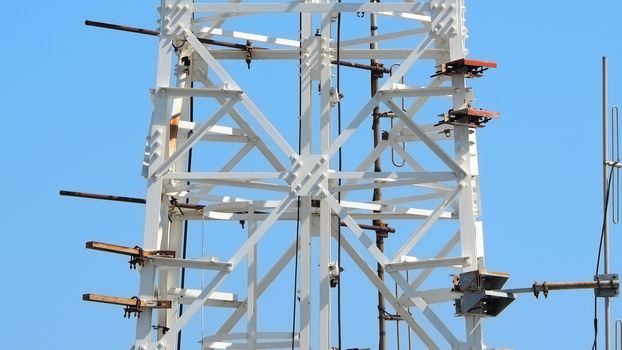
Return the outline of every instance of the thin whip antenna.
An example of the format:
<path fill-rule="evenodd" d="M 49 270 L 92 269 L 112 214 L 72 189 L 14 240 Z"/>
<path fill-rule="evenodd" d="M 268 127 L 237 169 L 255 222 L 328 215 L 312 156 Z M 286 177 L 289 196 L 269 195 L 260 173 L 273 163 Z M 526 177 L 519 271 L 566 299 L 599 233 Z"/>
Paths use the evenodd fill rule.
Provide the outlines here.
<path fill-rule="evenodd" d="M 603 226 L 604 274 L 609 274 L 609 231 L 606 213 L 608 205 L 608 196 L 609 178 L 607 162 L 609 158 L 608 145 L 608 93 L 607 70 L 607 57 L 603 55 L 602 60 L 602 123 L 603 145 L 603 202 L 604 218 Z M 610 350 L 610 301 L 609 297 L 604 297 L 605 335 L 605 349 Z"/>

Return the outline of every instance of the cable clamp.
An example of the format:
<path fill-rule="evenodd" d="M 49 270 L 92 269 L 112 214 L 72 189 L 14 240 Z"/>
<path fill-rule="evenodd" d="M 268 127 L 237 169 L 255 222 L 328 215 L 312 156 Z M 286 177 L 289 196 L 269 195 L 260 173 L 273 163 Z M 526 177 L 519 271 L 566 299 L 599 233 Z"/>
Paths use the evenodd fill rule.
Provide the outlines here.
<path fill-rule="evenodd" d="M 141 311 L 142 313 L 141 306 L 142 302 L 140 298 L 136 296 L 132 296 L 134 297 L 130 298 L 136 300 L 136 304 L 132 306 L 126 306 L 124 309 L 124 318 L 128 318 L 129 319 L 133 315 L 138 318 L 140 317 Z"/>
<path fill-rule="evenodd" d="M 138 254 L 136 255 L 132 255 L 129 261 L 130 269 L 136 269 L 136 265 L 139 265 L 140 267 L 144 267 L 146 259 L 145 256 L 143 248 L 139 246 L 135 246 L 134 248 L 138 250 Z"/>
<path fill-rule="evenodd" d="M 247 39 L 245 48 L 246 52 L 245 57 L 245 61 L 249 70 L 250 70 L 251 66 L 253 50 L 252 42 L 249 39 L 248 41 Z"/>
<path fill-rule="evenodd" d="M 151 325 L 152 329 L 157 330 L 162 330 L 162 334 L 166 334 L 170 329 L 169 327 L 158 325 Z"/>
<path fill-rule="evenodd" d="M 168 214 L 168 218 L 169 222 L 172 222 L 173 217 L 175 213 L 175 211 L 178 211 L 180 215 L 184 215 L 184 213 L 181 208 L 179 202 L 176 197 L 171 197 L 170 202 L 171 206 L 169 209 Z"/>

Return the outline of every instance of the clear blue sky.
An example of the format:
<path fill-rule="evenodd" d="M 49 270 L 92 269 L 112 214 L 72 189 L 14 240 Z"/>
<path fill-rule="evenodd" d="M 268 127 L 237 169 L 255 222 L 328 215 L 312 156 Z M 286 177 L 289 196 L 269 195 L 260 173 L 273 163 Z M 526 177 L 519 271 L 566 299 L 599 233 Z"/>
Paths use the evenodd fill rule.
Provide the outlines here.
<path fill-rule="evenodd" d="M 115 295 L 135 295 L 137 286 L 136 272 L 127 270 L 124 259 L 83 249 L 85 240 L 138 244 L 142 239 L 143 208 L 139 206 L 58 197 L 58 190 L 64 189 L 142 197 L 145 186 L 140 169 L 147 125 L 151 111 L 148 91 L 155 79 L 156 42 L 153 38 L 84 27 L 85 18 L 155 28 L 156 1 L 35 1 L 27 3 L 6 2 L 0 15 L 3 37 L 0 61 L 4 130 L 0 139 L 3 163 L 2 248 L 3 282 L 0 292 L 4 313 L 0 327 L 6 349 L 110 349 L 130 347 L 135 323 L 121 318 L 121 309 L 81 302 L 81 294 L 89 291 Z M 497 60 L 499 68 L 474 84 L 479 104 L 502 113 L 501 117 L 478 134 L 487 268 L 511 273 L 510 287 L 530 286 L 535 281 L 576 281 L 592 279 L 601 222 L 600 60 L 603 55 L 610 56 L 610 104 L 622 104 L 622 48 L 619 19 L 622 7 L 619 1 L 467 1 L 468 46 L 472 57 Z M 592 293 L 583 291 L 551 293 L 547 301 L 524 294 L 496 319 L 485 322 L 487 344 L 518 349 L 589 349 L 592 337 Z M 620 227 L 612 227 L 612 272 L 622 272 Z M 612 319 L 622 318 L 621 301 L 613 299 Z M 364 346 L 374 347 L 375 343 L 365 340 Z"/>

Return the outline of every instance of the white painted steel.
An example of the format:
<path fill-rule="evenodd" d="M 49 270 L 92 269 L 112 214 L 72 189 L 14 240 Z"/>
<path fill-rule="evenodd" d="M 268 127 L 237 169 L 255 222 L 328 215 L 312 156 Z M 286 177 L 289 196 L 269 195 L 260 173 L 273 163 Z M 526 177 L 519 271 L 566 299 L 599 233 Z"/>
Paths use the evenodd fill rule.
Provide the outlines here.
<path fill-rule="evenodd" d="M 173 310 L 144 310 L 136 325 L 135 350 L 176 349 L 177 334 L 205 307 L 229 307 L 233 312 L 216 323 L 217 332 L 204 338 L 205 349 L 218 348 L 241 349 L 288 348 L 292 335 L 295 348 L 328 350 L 336 344 L 330 269 L 338 221 L 344 221 L 342 245 L 351 262 L 384 297 L 428 349 L 485 349 L 481 318 L 467 315 L 463 333 L 443 321 L 455 316 L 435 311 L 432 305 L 457 297 L 451 290 L 451 279 L 431 289 L 421 289 L 431 275 L 447 276 L 447 269 L 459 267 L 466 271 L 484 267 L 483 237 L 478 196 L 477 144 L 475 130 L 462 126 L 435 126 L 421 114 L 423 107 L 434 101 L 451 100 L 446 109 L 467 107 L 471 93 L 462 77 L 435 77 L 424 87 L 411 87 L 399 81 L 410 78 L 422 59 L 432 59 L 438 64 L 465 57 L 464 0 L 433 0 L 421 2 L 343 3 L 320 1 L 272 3 L 194 3 L 190 0 L 162 0 L 156 84 L 152 94 L 154 107 L 148 133 L 147 158 L 147 198 L 143 248 L 176 250 L 177 258 L 152 257 L 140 272 L 139 297 L 148 299 L 159 293 L 173 299 Z M 372 39 L 358 35 L 341 41 L 340 60 L 388 59 L 400 63 L 391 76 L 383 78 L 378 93 L 354 108 L 345 118 L 342 133 L 336 136 L 334 82 L 336 51 L 334 16 L 339 12 L 372 12 L 383 15 L 383 20 L 401 20 L 399 30 L 379 34 L 374 40 L 398 42 L 407 39 L 411 48 L 365 49 Z M 250 94 L 222 60 L 245 60 L 246 51 L 201 44 L 200 39 L 214 36 L 265 43 L 283 50 L 254 49 L 252 60 L 292 60 L 299 64 L 299 87 L 281 86 L 271 92 L 275 103 L 285 108 L 282 92 L 300 96 L 299 140 Z M 222 262 L 180 259 L 183 220 L 202 220 L 208 225 L 243 221 L 247 225 L 246 238 L 225 255 Z M 297 331 L 264 329 L 259 316 L 266 311 L 261 299 L 298 254 L 298 287 L 299 309 Z M 224 22 L 243 15 L 248 19 L 257 16 L 301 15 L 299 38 L 291 39 L 299 28 L 285 30 L 275 36 L 231 30 Z M 383 104 L 396 120 L 375 149 L 357 147 L 360 133 L 371 134 L 367 131 L 373 107 Z M 374 232 L 367 232 L 359 227 L 372 219 L 396 220 L 400 234 L 394 249 L 383 253 L 375 245 Z M 221 147 L 238 146 L 230 157 L 206 170 L 186 172 L 189 152 L 205 145 L 218 160 Z M 180 267 L 213 270 L 203 290 L 180 290 Z M 374 173 L 372 163 L 394 149 L 407 166 Z M 277 261 L 265 263 L 258 253 L 274 248 L 266 243 L 272 231 L 282 231 L 285 224 L 289 229 L 276 235 L 287 242 L 285 250 L 270 251 Z M 341 172 L 336 170 L 338 149 L 354 145 L 360 158 Z M 417 253 L 423 238 L 433 235 L 442 242 L 432 252 Z M 208 101 L 201 120 L 190 121 L 190 102 Z M 232 292 L 244 299 L 214 291 L 225 282 L 242 286 Z M 378 202 L 366 200 L 375 186 L 391 193 Z M 205 206 L 201 209 L 170 206 L 171 199 Z M 375 276 L 376 262 L 388 272 L 387 283 Z M 170 328 L 166 334 L 151 329 L 153 322 Z M 425 146 L 425 155 L 412 151 L 414 143 Z M 172 133 L 171 119 L 179 116 L 176 135 Z M 405 278 L 406 271 L 419 274 L 409 283 Z M 264 263 L 273 265 L 262 275 L 258 267 Z M 244 280 L 229 281 L 240 270 Z M 292 232 L 299 226 L 297 247 Z M 180 318 L 178 305 L 188 304 Z M 400 288 L 398 293 L 388 286 L 395 282 Z M 415 261 L 402 256 L 427 256 Z M 252 167 L 262 162 L 262 169 L 247 170 Z M 365 95 L 368 89 L 350 93 Z"/>

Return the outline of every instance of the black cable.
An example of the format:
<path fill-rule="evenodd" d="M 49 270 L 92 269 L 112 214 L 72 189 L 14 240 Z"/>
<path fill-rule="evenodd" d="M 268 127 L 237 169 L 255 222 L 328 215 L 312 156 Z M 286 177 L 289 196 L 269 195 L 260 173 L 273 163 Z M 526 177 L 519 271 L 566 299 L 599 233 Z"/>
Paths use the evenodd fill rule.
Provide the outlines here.
<path fill-rule="evenodd" d="M 186 259 L 187 255 L 187 247 L 189 224 L 189 220 L 184 220 L 183 236 L 182 253 L 182 259 Z M 190 96 L 189 115 L 189 121 L 192 122 L 194 121 L 194 98 Z M 190 173 L 192 170 L 192 148 L 190 148 L 188 152 L 187 172 Z M 183 289 L 185 288 L 185 275 L 186 269 L 182 267 L 181 271 L 181 275 L 180 288 Z M 181 350 L 182 333 L 181 329 L 178 333 L 177 346 L 177 350 Z M 179 317 L 183 316 L 183 304 L 179 304 Z M 190 88 L 194 88 L 194 84 L 191 78 Z M 186 197 L 186 204 L 189 204 L 189 199 Z M 188 137 L 190 137 L 192 132 L 188 132 Z M 187 182 L 187 185 L 190 185 L 190 182 Z"/>
<path fill-rule="evenodd" d="M 606 223 L 607 223 L 607 218 L 609 202 L 609 198 L 613 172 L 616 166 L 612 166 L 610 171 L 606 188 L 605 193 L 603 220 L 601 231 L 601 236 L 600 236 L 596 267 L 595 275 L 599 274 L 600 263 L 602 250 L 604 239 Z M 592 350 L 597 350 L 598 321 L 597 312 L 597 297 L 595 294 L 594 299 L 594 317 L 593 321 L 594 325 L 594 338 L 593 343 Z"/>
<path fill-rule="evenodd" d="M 296 319 L 297 292 L 298 267 L 298 248 L 299 244 L 300 222 L 300 199 L 298 196 L 297 203 L 297 216 L 296 223 L 297 221 L 296 232 L 295 254 L 294 273 L 293 303 L 292 329 L 291 349 L 294 350 L 295 346 Z"/>
<path fill-rule="evenodd" d="M 294 277 L 293 300 L 292 330 L 291 346 L 291 350 L 294 350 L 295 346 L 296 316 L 297 294 L 298 266 L 299 232 L 300 234 L 300 196 L 297 200 L 296 236 L 295 248 Z M 301 154 L 301 149 L 302 109 L 301 92 L 302 94 L 302 79 L 301 75 L 302 71 L 302 58 L 299 58 L 299 114 L 298 133 L 298 153 Z M 302 12 L 299 15 L 299 31 L 300 35 L 299 38 L 302 46 Z M 302 57 L 302 50 L 300 51 L 300 57 Z"/>
<path fill-rule="evenodd" d="M 298 252 L 299 246 L 300 224 L 300 206 L 301 204 L 300 197 L 297 198 L 296 234 L 295 251 L 294 274 L 293 302 L 292 328 L 292 334 L 291 349 L 294 350 L 295 346 L 296 317 L 297 293 L 298 266 Z M 299 126 L 298 130 L 299 136 L 299 154 L 301 150 L 301 142 L 300 138 L 301 132 L 301 120 L 299 120 Z"/>
<path fill-rule="evenodd" d="M 295 251 L 294 274 L 293 302 L 292 330 L 292 336 L 291 349 L 294 350 L 295 346 L 296 315 L 297 295 L 298 264 L 299 234 L 300 236 L 300 206 L 301 204 L 300 197 L 297 198 L 296 235 Z M 299 126 L 298 130 L 299 134 L 299 154 L 301 151 L 301 142 L 300 138 L 301 132 L 301 122 L 299 119 Z"/>

